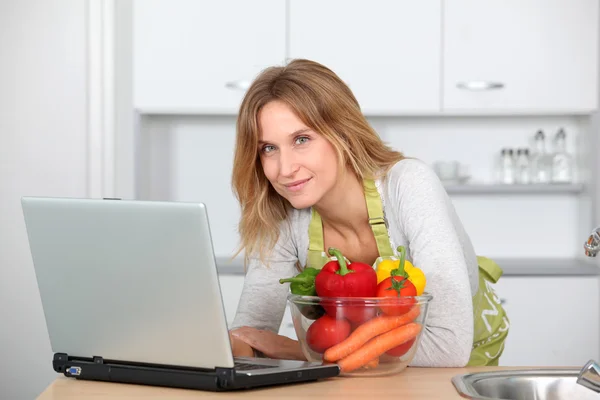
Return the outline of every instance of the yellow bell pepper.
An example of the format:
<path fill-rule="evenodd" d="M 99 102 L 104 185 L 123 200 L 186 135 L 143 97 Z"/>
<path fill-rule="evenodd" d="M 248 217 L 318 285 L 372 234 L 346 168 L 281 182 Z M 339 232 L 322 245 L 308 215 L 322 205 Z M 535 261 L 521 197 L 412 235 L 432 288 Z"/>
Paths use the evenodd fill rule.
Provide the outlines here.
<path fill-rule="evenodd" d="M 426 284 L 426 279 L 422 270 L 416 267 L 409 261 L 405 259 L 405 249 L 402 245 L 397 248 L 401 255 L 401 260 L 384 260 L 377 265 L 376 270 L 378 284 L 382 281 L 391 276 L 392 270 L 398 269 L 402 260 L 404 263 L 404 270 L 408 275 L 408 279 L 415 287 L 419 297 L 424 291 Z"/>
<path fill-rule="evenodd" d="M 377 279 L 378 285 L 382 281 L 391 276 L 391 271 L 399 268 L 400 260 L 385 259 L 377 265 L 376 269 Z M 404 268 L 407 273 L 410 269 L 415 267 L 409 262 L 411 261 L 405 260 L 405 264 Z"/>
<path fill-rule="evenodd" d="M 377 283 L 378 284 L 384 280 L 391 275 L 391 271 L 398 268 L 399 264 L 399 260 L 393 260 L 387 259 L 380 262 L 376 267 Z"/>
<path fill-rule="evenodd" d="M 423 294 L 426 284 L 426 279 L 425 275 L 422 270 L 416 267 L 412 266 L 412 268 L 406 270 L 409 276 L 408 280 L 412 282 L 415 287 L 417 292 L 417 296 Z"/>

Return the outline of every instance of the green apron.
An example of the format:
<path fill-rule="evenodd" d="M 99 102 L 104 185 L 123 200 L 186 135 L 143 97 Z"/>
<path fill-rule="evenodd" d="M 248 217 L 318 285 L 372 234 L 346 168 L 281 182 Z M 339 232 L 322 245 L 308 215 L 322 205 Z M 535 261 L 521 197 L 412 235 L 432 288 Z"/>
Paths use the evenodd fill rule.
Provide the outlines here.
<path fill-rule="evenodd" d="M 509 321 L 499 300 L 492 288 L 490 283 L 496 283 L 504 271 L 493 261 L 484 257 L 478 257 L 479 273 L 479 288 L 473 299 L 474 333 L 474 342 L 468 366 L 497 366 L 499 358 L 503 351 L 505 339 L 508 333 Z M 381 200 L 374 181 L 370 180 L 363 180 L 365 195 L 370 225 L 376 240 L 379 256 L 375 262 L 374 267 L 386 259 L 399 260 L 390 243 Z M 322 221 L 318 213 L 313 208 L 309 228 L 309 246 L 306 267 L 320 269 L 328 262 L 335 258 L 328 255 L 325 250 Z"/>

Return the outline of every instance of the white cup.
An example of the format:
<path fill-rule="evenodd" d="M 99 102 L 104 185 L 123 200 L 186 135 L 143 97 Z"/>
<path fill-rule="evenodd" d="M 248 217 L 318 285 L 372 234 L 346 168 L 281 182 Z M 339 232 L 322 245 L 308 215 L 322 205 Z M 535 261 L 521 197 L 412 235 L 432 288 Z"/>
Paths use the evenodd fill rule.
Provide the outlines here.
<path fill-rule="evenodd" d="M 467 176 L 466 166 L 461 164 L 457 161 L 438 161 L 433 164 L 433 168 L 435 172 L 442 181 L 457 181 L 462 179 Z"/>

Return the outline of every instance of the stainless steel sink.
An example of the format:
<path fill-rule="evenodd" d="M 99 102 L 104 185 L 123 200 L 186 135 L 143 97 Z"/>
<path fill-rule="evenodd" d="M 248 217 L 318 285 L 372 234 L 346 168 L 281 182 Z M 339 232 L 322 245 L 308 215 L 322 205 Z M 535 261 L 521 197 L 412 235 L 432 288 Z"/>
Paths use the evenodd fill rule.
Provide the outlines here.
<path fill-rule="evenodd" d="M 468 399 L 489 400 L 531 400 L 600 400 L 600 394 L 576 382 L 582 370 L 578 369 L 541 369 L 539 370 L 512 370 L 474 373 L 459 375 L 452 378 L 452 382 L 460 395 Z"/>
<path fill-rule="evenodd" d="M 600 400 L 600 364 L 591 359 L 582 369 L 548 369 L 510 370 L 473 373 L 458 375 L 452 378 L 453 385 L 461 396 L 468 399 L 487 400 Z M 597 226 L 584 244 L 585 255 L 589 257 L 596 257 L 600 252 L 600 226 Z"/>

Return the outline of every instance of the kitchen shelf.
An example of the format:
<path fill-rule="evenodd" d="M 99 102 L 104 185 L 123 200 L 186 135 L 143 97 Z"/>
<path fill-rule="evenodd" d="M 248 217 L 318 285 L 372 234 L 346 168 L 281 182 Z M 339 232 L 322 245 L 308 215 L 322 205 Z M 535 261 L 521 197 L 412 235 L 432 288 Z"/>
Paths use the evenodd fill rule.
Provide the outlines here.
<path fill-rule="evenodd" d="M 600 266 L 595 258 L 587 258 L 583 257 L 563 258 L 559 259 L 553 258 L 497 258 L 491 257 L 504 271 L 504 276 L 600 276 Z"/>
<path fill-rule="evenodd" d="M 446 184 L 445 187 L 448 194 L 521 194 L 525 195 L 532 194 L 577 194 L 583 192 L 585 186 L 581 183 L 573 184 Z"/>

